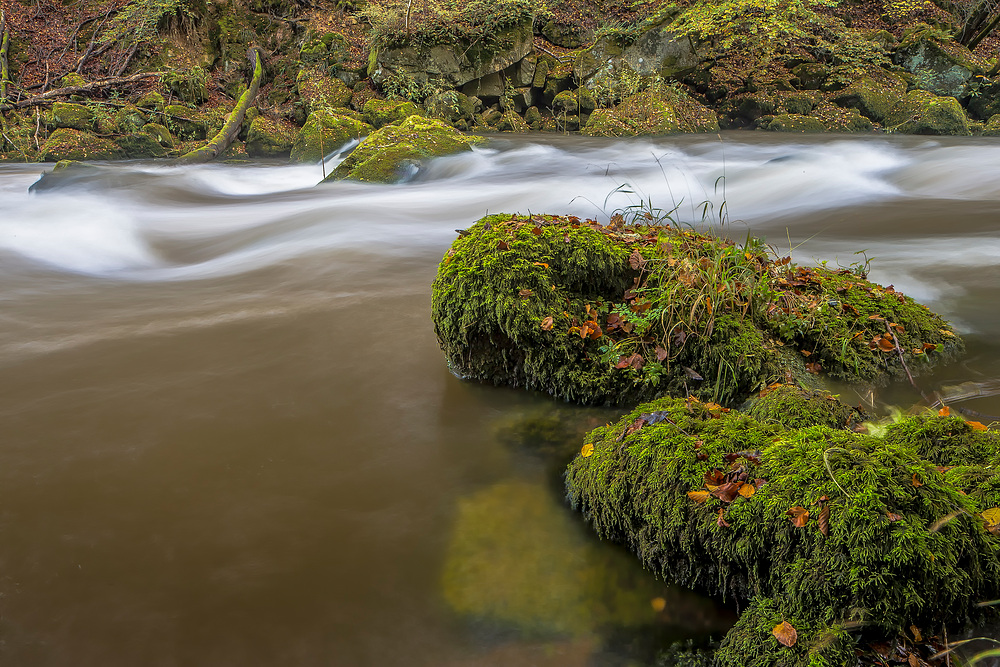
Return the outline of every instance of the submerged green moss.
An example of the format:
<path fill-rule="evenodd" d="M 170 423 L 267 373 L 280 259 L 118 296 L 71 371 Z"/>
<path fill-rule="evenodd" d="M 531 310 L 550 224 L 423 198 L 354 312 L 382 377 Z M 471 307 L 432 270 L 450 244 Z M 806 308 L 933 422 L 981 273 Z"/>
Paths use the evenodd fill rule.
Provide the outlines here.
<path fill-rule="evenodd" d="M 566 478 L 569 498 L 603 538 L 626 544 L 650 570 L 666 579 L 752 605 L 747 615 L 726 638 L 718 656 L 721 665 L 842 665 L 854 646 L 844 629 L 848 624 L 892 634 L 909 627 L 967 623 L 987 613 L 975 603 L 1000 597 L 1000 536 L 988 530 L 982 512 L 996 506 L 1000 471 L 1000 440 L 995 433 L 979 431 L 956 418 L 927 415 L 903 418 L 880 437 L 821 426 L 791 429 L 692 400 L 663 399 L 640 407 L 616 423 L 588 433 L 586 450 L 569 467 Z M 799 629 L 800 644 L 784 649 L 769 633 L 782 620 Z"/>
<path fill-rule="evenodd" d="M 667 394 L 694 395 L 735 405 L 755 391 L 792 371 L 782 346 L 794 347 L 810 355 L 808 370 L 850 380 L 874 381 L 902 372 L 896 341 L 910 369 L 917 372 L 932 360 L 961 350 L 961 342 L 941 319 L 891 288 L 882 288 L 849 271 L 804 268 L 771 259 L 761 242 L 752 239 L 744 246 L 667 226 L 602 226 L 565 217 L 496 215 L 484 218 L 463 233 L 442 261 L 433 289 L 432 314 L 439 339 L 452 369 L 463 377 L 541 390 L 562 398 L 587 403 L 623 404 Z"/>

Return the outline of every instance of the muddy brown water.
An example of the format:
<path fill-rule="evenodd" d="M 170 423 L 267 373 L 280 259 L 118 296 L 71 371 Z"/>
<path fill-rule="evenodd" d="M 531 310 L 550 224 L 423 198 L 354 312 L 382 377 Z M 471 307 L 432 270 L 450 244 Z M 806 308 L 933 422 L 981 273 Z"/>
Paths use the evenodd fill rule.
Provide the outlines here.
<path fill-rule="evenodd" d="M 919 381 L 930 389 L 964 384 L 985 393 L 1000 375 L 1000 149 L 994 140 L 824 137 L 809 140 L 731 133 L 723 136 L 616 142 L 561 137 L 498 142 L 492 149 L 438 161 L 399 187 L 340 184 L 318 187 L 320 166 L 247 165 L 175 168 L 152 164 L 116 164 L 61 189 L 26 193 L 44 167 L 0 165 L 0 663 L 7 665 L 639 665 L 669 641 L 723 633 L 733 615 L 716 604 L 649 579 L 618 548 L 595 541 L 562 502 L 557 470 L 575 448 L 574 429 L 600 423 L 614 412 L 574 408 L 538 395 L 464 382 L 448 373 L 429 320 L 430 282 L 455 232 L 489 211 L 554 212 L 606 218 L 614 209 L 647 201 L 696 223 L 706 199 L 728 214 L 721 229 L 737 239 L 752 231 L 799 260 L 849 264 L 873 256 L 871 278 L 914 295 L 955 322 L 970 340 L 967 358 Z M 875 403 L 908 406 L 918 399 L 910 387 L 898 385 L 875 392 Z M 1000 416 L 1000 397 L 984 395 L 963 405 Z"/>

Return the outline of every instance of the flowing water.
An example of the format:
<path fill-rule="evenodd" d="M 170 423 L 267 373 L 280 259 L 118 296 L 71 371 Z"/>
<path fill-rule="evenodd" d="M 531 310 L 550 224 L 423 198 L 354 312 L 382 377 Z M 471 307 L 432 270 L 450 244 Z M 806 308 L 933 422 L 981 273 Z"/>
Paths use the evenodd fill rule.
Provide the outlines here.
<path fill-rule="evenodd" d="M 166 166 L 144 163 L 110 165 L 61 188 L 27 193 L 43 167 L 0 165 L 0 663 L 7 665 L 616 665 L 643 660 L 668 640 L 724 633 L 733 613 L 699 597 L 650 581 L 618 548 L 596 542 L 561 501 L 559 468 L 579 445 L 578 432 L 615 413 L 576 408 L 536 395 L 464 382 L 448 373 L 430 323 L 430 285 L 438 262 L 458 230 L 488 212 L 553 212 L 605 218 L 617 208 L 649 202 L 686 220 L 700 221 L 703 201 L 713 201 L 715 227 L 737 239 L 753 232 L 799 260 L 849 264 L 872 257 L 871 278 L 911 294 L 954 321 L 969 340 L 966 359 L 921 382 L 929 389 L 958 385 L 987 388 L 1000 374 L 1000 151 L 992 140 L 783 137 L 736 134 L 617 142 L 535 137 L 437 161 L 404 185 L 316 184 L 320 166 Z M 917 394 L 903 384 L 871 396 L 876 403 L 913 404 Z M 964 404 L 984 414 L 1000 414 L 1000 398 L 985 396 Z"/>

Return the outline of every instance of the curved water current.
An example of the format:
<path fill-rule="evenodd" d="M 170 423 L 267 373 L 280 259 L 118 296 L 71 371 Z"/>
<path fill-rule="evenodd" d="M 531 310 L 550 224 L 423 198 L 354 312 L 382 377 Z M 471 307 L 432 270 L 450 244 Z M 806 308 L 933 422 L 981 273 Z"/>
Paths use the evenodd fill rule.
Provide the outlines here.
<path fill-rule="evenodd" d="M 430 286 L 437 263 L 459 230 L 488 212 L 569 213 L 606 220 L 615 209 L 647 203 L 699 226 L 707 207 L 710 225 L 738 239 L 752 232 L 799 261 L 848 264 L 873 257 L 871 278 L 907 292 L 948 317 L 969 337 L 969 356 L 923 382 L 930 388 L 968 383 L 985 388 L 1000 372 L 1000 149 L 994 141 L 909 138 L 799 138 L 730 134 L 615 142 L 566 137 L 497 140 L 492 148 L 436 161 L 404 185 L 329 184 L 317 187 L 321 166 L 113 164 L 50 191 L 27 193 L 44 166 L 0 164 L 0 663 L 7 665 L 615 665 L 644 660 L 667 641 L 723 633 L 733 612 L 645 577 L 615 546 L 598 544 L 561 502 L 559 468 L 579 445 L 575 431 L 604 421 L 614 412 L 574 408 L 536 395 L 462 382 L 447 372 L 429 320 Z M 917 399 L 907 386 L 895 386 L 867 399 L 907 406 Z M 1000 414 L 1000 399 L 988 396 L 966 403 L 984 414 Z"/>

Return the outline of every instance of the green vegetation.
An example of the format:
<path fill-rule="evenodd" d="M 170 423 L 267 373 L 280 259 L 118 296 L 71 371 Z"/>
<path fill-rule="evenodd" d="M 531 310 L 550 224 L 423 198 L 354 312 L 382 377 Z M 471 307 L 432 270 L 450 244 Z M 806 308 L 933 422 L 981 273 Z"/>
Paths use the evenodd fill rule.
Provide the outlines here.
<path fill-rule="evenodd" d="M 431 0 L 414 6 L 413 2 L 397 0 L 380 0 L 366 5 L 361 14 L 371 25 L 371 43 L 376 48 L 411 45 L 433 46 L 440 44 L 451 44 L 463 41 L 484 46 L 497 46 L 505 31 L 531 21 L 540 8 L 534 0 L 471 0 L 467 2 Z"/>
<path fill-rule="evenodd" d="M 639 407 L 616 423 L 593 430 L 566 475 L 569 497 L 602 538 L 626 544 L 650 570 L 669 580 L 749 605 L 736 627 L 726 637 L 717 656 L 720 665 L 845 665 L 854 654 L 853 630 L 892 635 L 914 627 L 935 629 L 943 622 L 959 626 L 989 613 L 975 603 L 1000 596 L 1000 509 L 1000 438 L 980 425 L 930 413 L 905 418 L 887 427 L 882 438 L 819 424 L 799 428 L 799 418 L 768 423 L 697 400 L 665 398 Z M 785 622 L 797 629 L 797 642 L 781 642 L 778 625 Z"/>
<path fill-rule="evenodd" d="M 962 351 L 962 342 L 940 318 L 902 294 L 866 281 L 862 266 L 838 270 L 792 266 L 788 258 L 774 259 L 760 240 L 749 238 L 741 244 L 664 225 L 626 224 L 619 215 L 610 226 L 558 216 L 493 215 L 478 221 L 457 239 L 442 261 L 433 289 L 432 314 L 439 339 L 452 368 L 463 377 L 545 391 L 559 397 L 584 403 L 625 404 L 667 394 L 696 396 L 726 404 L 738 404 L 759 388 L 788 374 L 825 373 L 843 380 L 877 382 L 904 372 L 902 358 L 912 372 Z"/>

